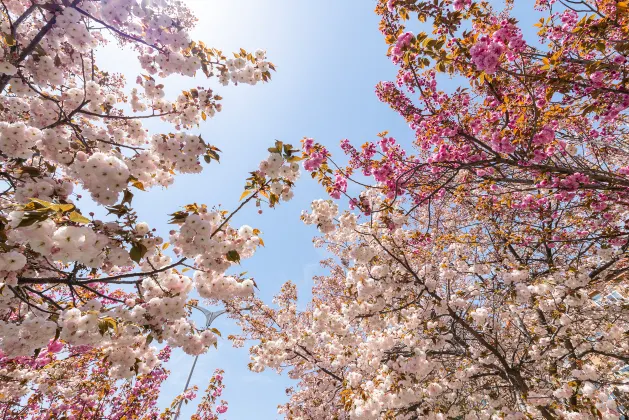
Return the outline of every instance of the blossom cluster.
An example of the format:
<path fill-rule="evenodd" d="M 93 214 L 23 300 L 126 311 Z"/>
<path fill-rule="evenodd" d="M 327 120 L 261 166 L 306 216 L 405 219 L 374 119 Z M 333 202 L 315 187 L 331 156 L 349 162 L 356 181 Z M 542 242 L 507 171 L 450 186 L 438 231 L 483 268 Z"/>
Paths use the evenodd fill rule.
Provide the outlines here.
<path fill-rule="evenodd" d="M 501 28 L 496 31 L 490 36 L 485 35 L 480 37 L 470 50 L 472 61 L 476 66 L 476 68 L 489 74 L 495 73 L 499 65 L 502 53 L 506 53 L 508 60 L 513 61 L 516 53 L 520 52 L 527 46 L 522 37 L 522 33 L 518 28 L 508 24 L 507 22 L 503 22 Z"/>

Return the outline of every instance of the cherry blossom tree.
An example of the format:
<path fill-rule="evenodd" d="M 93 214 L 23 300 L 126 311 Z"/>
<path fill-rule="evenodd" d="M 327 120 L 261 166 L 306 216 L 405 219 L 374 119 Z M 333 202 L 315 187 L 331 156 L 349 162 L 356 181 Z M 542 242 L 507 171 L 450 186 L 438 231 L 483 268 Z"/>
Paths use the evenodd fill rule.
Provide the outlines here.
<path fill-rule="evenodd" d="M 229 303 L 245 334 L 233 338 L 238 345 L 246 339 L 260 340 L 251 350 L 251 370 L 281 370 L 299 381 L 280 411 L 292 419 L 416 419 L 598 419 L 620 419 L 629 407 L 629 305 L 628 301 L 629 165 L 627 121 L 629 102 L 629 4 L 610 0 L 538 0 L 534 7 L 544 17 L 532 28 L 522 27 L 513 11 L 513 0 L 502 4 L 468 0 L 379 0 L 376 9 L 392 62 L 400 68 L 395 81 L 378 83 L 377 97 L 402 116 L 414 133 L 413 150 L 407 150 L 385 132 L 358 148 L 345 139 L 341 144 L 349 163 L 339 164 L 325 147 L 308 138 L 303 142 L 304 166 L 322 185 L 331 198 L 315 201 L 301 219 L 321 231 L 314 245 L 329 249 L 328 275 L 315 278 L 312 301 L 301 310 L 293 283 L 286 283 L 271 306 L 254 297 L 243 298 L 253 311 L 243 313 L 236 301 Z M 537 36 L 527 41 L 523 35 L 537 32 Z"/>
<path fill-rule="evenodd" d="M 171 209 L 171 222 L 176 226 L 165 239 L 139 218 L 132 205 L 135 194 L 149 200 L 151 189 L 172 185 L 177 174 L 201 173 L 204 162 L 219 161 L 219 150 L 192 131 L 221 110 L 221 97 L 209 87 L 193 86 L 173 98 L 166 98 L 166 77 L 203 75 L 224 85 L 256 84 L 269 81 L 274 67 L 262 49 L 251 53 L 241 49 L 229 58 L 219 50 L 189 38 L 196 17 L 178 0 L 1 0 L 0 93 L 0 410 L 6 415 L 49 419 L 67 411 L 69 418 L 105 418 L 152 417 L 157 391 L 166 374 L 159 361 L 167 357 L 151 344 L 153 340 L 198 356 L 217 343 L 216 330 L 199 330 L 189 318 L 189 312 L 199 296 L 219 303 L 254 293 L 253 280 L 225 273 L 230 267 L 251 256 L 263 242 L 256 228 L 231 226 L 231 218 L 248 203 L 275 205 L 292 198 L 292 187 L 300 172 L 293 147 L 277 141 L 270 154 L 250 175 L 239 207 L 230 212 L 197 203 Z M 99 67 L 99 48 L 109 42 L 134 51 L 144 73 L 130 76 L 134 86 L 128 84 L 129 75 L 110 73 Z M 171 124 L 174 132 L 150 132 L 144 125 L 153 119 Z M 204 402 L 208 413 L 214 400 Z"/>

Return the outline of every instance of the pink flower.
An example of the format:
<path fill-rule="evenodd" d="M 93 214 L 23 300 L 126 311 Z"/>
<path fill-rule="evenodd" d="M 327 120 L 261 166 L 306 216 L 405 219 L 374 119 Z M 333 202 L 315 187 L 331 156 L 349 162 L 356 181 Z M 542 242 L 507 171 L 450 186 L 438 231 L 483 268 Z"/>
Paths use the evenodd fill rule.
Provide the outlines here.
<path fill-rule="evenodd" d="M 342 193 L 346 192 L 347 188 L 347 180 L 341 175 L 336 174 L 336 177 L 333 189 L 330 193 L 330 196 L 336 199 L 340 199 L 341 193 Z"/>
<path fill-rule="evenodd" d="M 410 45 L 412 40 L 414 36 L 412 32 L 407 32 L 400 35 L 397 40 L 395 45 L 391 53 L 394 57 L 393 60 L 394 62 L 400 58 L 403 54 L 405 49 Z"/>
<path fill-rule="evenodd" d="M 604 78 L 604 73 L 600 71 L 595 71 L 597 72 L 592 73 L 589 77 L 593 84 L 597 85 L 601 84 Z"/>
<path fill-rule="evenodd" d="M 453 4 L 453 8 L 455 11 L 459 11 L 464 9 L 465 8 L 470 6 L 471 4 L 471 0 L 455 0 Z"/>
<path fill-rule="evenodd" d="M 551 143 L 555 138 L 555 134 L 553 130 L 548 127 L 544 127 L 541 131 L 534 136 L 533 141 L 534 144 L 545 145 Z"/>
<path fill-rule="evenodd" d="M 53 353 L 57 353 L 63 349 L 64 345 L 63 343 L 57 340 L 50 340 L 50 341 L 47 346 L 47 348 L 48 352 Z"/>
<path fill-rule="evenodd" d="M 317 170 L 323 162 L 323 158 L 319 156 L 317 155 L 319 154 L 314 154 L 311 158 L 306 160 L 303 165 L 305 170 L 309 171 L 310 172 Z"/>
<path fill-rule="evenodd" d="M 314 140 L 312 138 L 308 138 L 304 140 L 303 144 L 303 148 L 305 152 L 309 153 L 313 148 L 314 144 Z"/>
<path fill-rule="evenodd" d="M 407 32 L 400 35 L 397 40 L 396 45 L 402 48 L 409 46 L 414 36 L 412 32 Z"/>

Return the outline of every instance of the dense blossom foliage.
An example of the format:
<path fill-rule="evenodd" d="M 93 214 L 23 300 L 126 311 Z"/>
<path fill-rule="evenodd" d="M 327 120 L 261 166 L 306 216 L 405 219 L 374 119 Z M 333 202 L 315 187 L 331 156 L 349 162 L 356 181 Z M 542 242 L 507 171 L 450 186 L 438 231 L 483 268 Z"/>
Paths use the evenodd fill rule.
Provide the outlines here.
<path fill-rule="evenodd" d="M 149 419 L 157 419 L 160 414 L 157 405 L 157 401 L 161 384 L 167 378 L 169 373 L 162 365 L 170 358 L 170 348 L 166 347 L 158 353 L 155 366 L 152 370 L 139 374 L 134 381 L 119 381 L 108 374 L 108 362 L 100 350 L 83 346 L 70 349 L 67 354 L 60 357 L 53 346 L 49 346 L 35 358 L 22 357 L 13 359 L 3 358 L 0 364 L 2 368 L 20 372 L 27 377 L 39 376 L 39 392 L 31 393 L 22 404 L 1 404 L 1 412 L 4 419 L 91 419 L 95 418 L 106 419 L 136 418 Z M 8 386 L 20 387 L 13 382 L 9 382 Z"/>
<path fill-rule="evenodd" d="M 377 97 L 402 116 L 414 132 L 413 150 L 407 150 L 386 133 L 357 149 L 346 139 L 340 144 L 350 162 L 338 165 L 326 148 L 310 139 L 303 141 L 304 168 L 323 185 L 331 199 L 315 201 L 301 219 L 322 232 L 315 245 L 328 248 L 333 257 L 324 262 L 330 274 L 315 278 L 312 300 L 302 311 L 294 284 L 286 283 L 272 306 L 254 298 L 247 299 L 253 311 L 243 312 L 233 303 L 232 312 L 245 331 L 236 344 L 247 338 L 261 340 L 251 350 L 251 370 L 276 369 L 299 381 L 280 411 L 291 419 L 377 419 L 381 418 L 470 419 L 620 419 L 629 407 L 629 305 L 626 299 L 629 283 L 629 154 L 627 124 L 629 101 L 629 4 L 610 0 L 537 1 L 535 7 L 544 17 L 532 28 L 522 26 L 512 11 L 513 1 L 502 4 L 465 0 L 380 0 L 376 8 L 392 62 L 400 68 L 396 81 L 377 84 Z M 361 193 L 351 195 L 347 183 L 355 183 Z"/>
<path fill-rule="evenodd" d="M 139 220 L 132 204 L 135 194 L 150 198 L 150 188 L 170 186 L 178 173 L 199 173 L 203 162 L 219 161 L 219 150 L 191 130 L 221 110 L 221 97 L 208 87 L 191 87 L 172 99 L 166 96 L 165 76 L 202 74 L 224 86 L 268 82 L 274 67 L 263 50 L 250 53 L 242 49 L 228 59 L 221 51 L 189 39 L 195 18 L 179 0 L 2 0 L 0 12 L 0 373 L 0 408 L 6 417 L 40 416 L 40 410 L 57 419 L 65 410 L 70 418 L 104 418 L 133 418 L 137 415 L 151 416 L 156 391 L 164 375 L 155 341 L 197 356 L 218 342 L 214 330 L 199 330 L 189 318 L 194 293 L 218 303 L 254 293 L 254 281 L 225 273 L 264 244 L 256 228 L 231 226 L 230 220 L 245 204 L 267 202 L 271 207 L 292 197 L 291 189 L 300 172 L 292 146 L 277 142 L 269 155 L 249 177 L 240 207 L 231 212 L 195 204 L 171 209 L 171 223 L 176 224 L 166 241 L 146 223 Z M 129 75 L 110 73 L 98 66 L 99 46 L 112 42 L 134 51 L 145 73 L 132 76 L 135 88 L 126 82 Z M 175 132 L 151 133 L 144 125 L 153 119 L 171 124 Z M 134 379 L 121 388 L 114 381 Z M 183 274 L 190 269 L 196 270 L 192 276 Z"/>

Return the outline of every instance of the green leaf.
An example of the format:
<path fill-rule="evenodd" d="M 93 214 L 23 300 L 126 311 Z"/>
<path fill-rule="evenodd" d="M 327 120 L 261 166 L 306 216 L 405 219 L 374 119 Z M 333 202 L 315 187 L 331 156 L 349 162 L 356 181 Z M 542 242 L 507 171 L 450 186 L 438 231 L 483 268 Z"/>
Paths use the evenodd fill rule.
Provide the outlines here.
<path fill-rule="evenodd" d="M 172 217 L 170 221 L 167 223 L 172 224 L 180 224 L 184 223 L 188 216 L 188 213 L 183 211 L 178 211 L 174 213 L 169 215 L 170 216 Z"/>
<path fill-rule="evenodd" d="M 9 46 L 14 46 L 16 45 L 16 41 L 14 37 L 11 35 L 10 34 L 6 34 L 5 37 L 5 43 Z"/>
<path fill-rule="evenodd" d="M 123 204 L 119 204 L 121 205 L 110 206 L 106 207 L 108 211 L 108 214 L 114 214 L 118 217 L 120 217 L 128 213 L 130 209 Z"/>
<path fill-rule="evenodd" d="M 234 250 L 230 250 L 227 254 L 226 257 L 228 261 L 233 262 L 240 263 L 240 256 L 238 252 Z"/>
<path fill-rule="evenodd" d="M 148 250 L 147 249 L 143 244 L 139 243 L 135 243 L 131 249 L 130 252 L 130 258 L 135 262 L 139 264 L 141 260 L 144 256 Z"/>
<path fill-rule="evenodd" d="M 41 173 L 39 169 L 35 167 L 28 166 L 24 166 L 19 169 L 20 174 L 21 173 L 25 173 L 31 176 L 32 177 L 36 177 L 40 175 Z"/>
<path fill-rule="evenodd" d="M 131 191 L 127 189 L 125 189 L 123 193 L 123 199 L 121 203 L 122 204 L 129 203 L 130 205 L 134 196 L 132 192 L 131 194 Z"/>
<path fill-rule="evenodd" d="M 42 222 L 48 218 L 49 213 L 48 209 L 43 211 L 37 211 L 29 212 L 25 213 L 17 227 L 23 227 L 30 226 L 38 222 Z"/>

